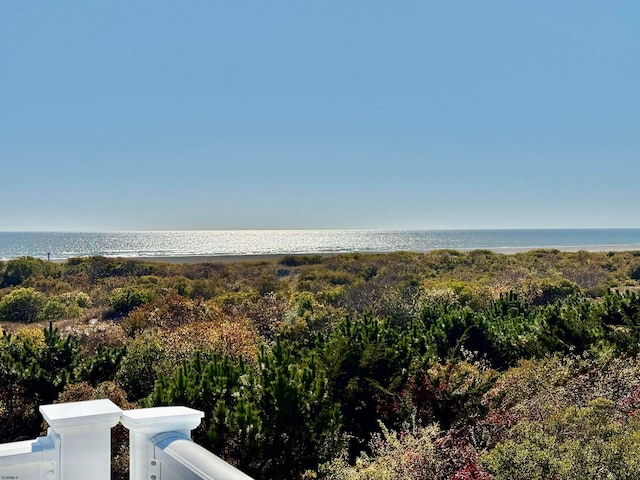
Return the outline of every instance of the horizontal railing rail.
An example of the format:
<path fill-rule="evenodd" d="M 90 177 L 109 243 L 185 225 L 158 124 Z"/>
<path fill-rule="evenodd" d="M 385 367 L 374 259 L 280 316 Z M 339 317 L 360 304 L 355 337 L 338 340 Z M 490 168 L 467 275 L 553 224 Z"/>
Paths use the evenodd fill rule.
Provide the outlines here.
<path fill-rule="evenodd" d="M 0 444 L 0 478 L 7 480 L 11 480 L 49 478 L 53 478 L 55 474 L 55 463 L 56 459 L 55 444 L 56 437 L 55 433 L 49 431 L 48 435 L 35 439 L 4 444 Z"/>
<path fill-rule="evenodd" d="M 162 480 L 195 480 L 199 479 L 214 480 L 253 480 L 245 474 L 199 445 L 179 434 L 171 432 L 154 436 L 151 440 L 155 447 L 155 455 L 160 464 L 165 466 L 162 471 Z"/>
<path fill-rule="evenodd" d="M 201 411 L 179 406 L 141 409 L 123 411 L 109 400 L 91 400 L 93 401 L 66 403 L 41 406 L 40 411 L 50 426 L 46 436 L 31 440 L 0 444 L 0 478 L 7 480 L 111 480 L 110 431 L 119 421 L 130 430 L 130 480 L 252 480 L 251 478 L 193 441 L 190 432 L 198 426 L 204 415 Z"/>

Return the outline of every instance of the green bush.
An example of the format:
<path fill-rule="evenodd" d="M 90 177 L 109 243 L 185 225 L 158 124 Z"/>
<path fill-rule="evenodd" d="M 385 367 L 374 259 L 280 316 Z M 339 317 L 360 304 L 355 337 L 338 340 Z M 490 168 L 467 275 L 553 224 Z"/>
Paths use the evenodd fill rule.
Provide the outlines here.
<path fill-rule="evenodd" d="M 4 287 L 19 286 L 32 275 L 51 275 L 56 268 L 52 263 L 31 257 L 21 257 L 21 258 L 10 260 L 6 263 L 1 285 L 0 286 Z"/>
<path fill-rule="evenodd" d="M 523 437 L 517 441 L 509 440 L 496 446 L 491 452 L 482 459 L 487 469 L 492 475 L 494 480 L 537 480 L 560 479 L 560 473 L 563 469 L 563 460 L 559 454 L 558 447 L 554 438 L 539 429 L 530 428 L 523 431 Z"/>
<path fill-rule="evenodd" d="M 73 318 L 81 315 L 83 308 L 88 308 L 92 303 L 89 296 L 82 292 L 69 292 L 54 297 L 49 300 L 45 306 L 43 313 L 44 319 L 50 320 L 62 318 Z"/>
<path fill-rule="evenodd" d="M 278 341 L 271 349 L 263 348 L 259 356 L 257 370 L 246 366 L 242 360 L 235 361 L 227 357 L 216 356 L 206 363 L 199 357 L 184 365 L 170 378 L 161 378 L 150 400 L 151 405 L 188 405 L 205 411 L 204 435 L 196 433 L 197 440 L 257 479 L 270 480 L 286 478 L 299 479 L 304 471 L 317 468 L 318 464 L 331 459 L 338 447 L 339 416 L 337 410 L 328 397 L 326 379 L 312 356 L 296 360 L 291 349 Z"/>
<path fill-rule="evenodd" d="M 94 353 L 84 360 L 80 368 L 80 376 L 94 387 L 103 382 L 108 381 L 112 381 L 120 367 L 122 361 L 126 353 L 126 346 L 110 346 L 98 345 Z"/>
<path fill-rule="evenodd" d="M 312 265 L 321 264 L 324 258 L 320 255 L 286 255 L 278 262 L 281 264 L 287 266 L 291 266 Z"/>
<path fill-rule="evenodd" d="M 380 431 L 380 420 L 392 428 L 398 428 L 405 418 L 399 393 L 405 388 L 413 362 L 420 363 L 427 350 L 427 338 L 422 325 L 418 321 L 403 328 L 394 326 L 391 321 L 367 317 L 362 320 L 345 319 L 329 336 L 319 338 L 317 350 L 320 362 L 326 373 L 329 383 L 329 395 L 332 401 L 340 406 L 343 423 L 343 433 L 349 437 L 349 457 L 353 460 L 367 445 L 371 435 Z"/>
<path fill-rule="evenodd" d="M 68 305 L 57 299 L 51 299 L 46 303 L 42 313 L 42 318 L 48 320 L 55 320 L 65 318 L 69 318 L 78 317 L 81 313 L 81 309 L 76 305 Z"/>
<path fill-rule="evenodd" d="M 640 479 L 640 424 L 637 420 L 623 421 L 614 419 L 615 405 L 612 401 L 600 398 L 590 402 L 584 407 L 571 406 L 544 420 L 524 423 L 514 429 L 513 438 L 499 444 L 481 460 L 495 480 L 546 480 L 551 478 L 561 480 L 606 478 L 619 479 Z"/>
<path fill-rule="evenodd" d="M 115 377 L 116 383 L 126 391 L 129 400 L 134 401 L 147 396 L 153 391 L 154 385 L 161 373 L 165 372 L 168 368 L 165 349 L 158 335 L 150 330 L 140 334 L 128 343 L 125 356 L 121 361 Z"/>
<path fill-rule="evenodd" d="M 114 314 L 123 316 L 126 315 L 134 309 L 152 300 L 154 295 L 148 290 L 130 286 L 115 289 L 109 296 L 107 300 Z"/>
<path fill-rule="evenodd" d="M 44 336 L 39 338 L 28 335 L 2 335 L 0 343 L 0 406 L 0 442 L 14 441 L 17 437 L 28 438 L 38 435 L 41 429 L 42 418 L 38 413 L 38 405 L 53 403 L 67 384 L 72 383 L 77 379 L 77 366 L 79 362 L 79 348 L 77 339 L 70 336 L 63 338 L 57 329 L 51 326 L 43 331 Z"/>
<path fill-rule="evenodd" d="M 87 293 L 79 291 L 70 292 L 64 293 L 59 296 L 59 300 L 65 304 L 71 306 L 76 305 L 82 309 L 89 308 L 93 307 L 92 301 L 90 297 Z"/>
<path fill-rule="evenodd" d="M 6 321 L 28 323 L 43 320 L 55 320 L 63 318 L 74 318 L 80 316 L 83 309 L 91 305 L 91 301 L 88 295 L 82 292 L 70 292 L 61 294 L 48 299 L 41 293 L 30 287 L 28 288 L 17 288 L 0 299 L 0 321 Z"/>
<path fill-rule="evenodd" d="M 43 318 L 44 309 L 47 303 L 44 295 L 36 291 L 32 288 L 17 288 L 0 299 L 0 321 L 29 323 L 37 321 Z"/>

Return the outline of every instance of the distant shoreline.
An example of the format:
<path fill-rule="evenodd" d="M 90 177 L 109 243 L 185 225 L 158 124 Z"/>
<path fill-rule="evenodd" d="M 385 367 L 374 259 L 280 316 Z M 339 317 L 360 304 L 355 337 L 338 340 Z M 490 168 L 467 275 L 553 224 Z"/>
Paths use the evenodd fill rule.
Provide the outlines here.
<path fill-rule="evenodd" d="M 146 261 L 177 263 L 267 261 L 288 255 L 311 255 L 332 256 L 357 252 L 363 254 L 383 254 L 393 252 L 412 252 L 421 253 L 444 249 L 463 251 L 482 249 L 502 254 L 511 254 L 538 249 L 555 249 L 563 251 L 640 251 L 640 229 L 495 230 L 453 230 L 449 231 L 411 230 L 340 230 L 202 231 L 94 233 L 86 232 L 0 232 L 0 261 L 29 256 L 44 259 L 50 258 L 59 263 L 68 259 L 101 255 L 109 258 L 138 259 Z"/>

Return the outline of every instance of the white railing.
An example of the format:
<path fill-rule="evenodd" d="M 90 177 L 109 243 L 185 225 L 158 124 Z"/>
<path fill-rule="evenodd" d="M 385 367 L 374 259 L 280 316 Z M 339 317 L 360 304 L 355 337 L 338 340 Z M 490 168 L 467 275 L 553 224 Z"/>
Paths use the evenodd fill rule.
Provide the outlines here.
<path fill-rule="evenodd" d="M 203 412 L 185 407 L 160 407 L 123 411 L 108 399 L 40 406 L 40 411 L 50 427 L 46 436 L 32 440 L 4 444 L 0 444 L 0 480 L 111 480 L 110 431 L 119 421 L 130 430 L 130 480 L 189 480 L 194 479 L 227 480 L 252 480 L 249 477 L 191 440 L 191 430 L 197 427 L 204 416 Z"/>

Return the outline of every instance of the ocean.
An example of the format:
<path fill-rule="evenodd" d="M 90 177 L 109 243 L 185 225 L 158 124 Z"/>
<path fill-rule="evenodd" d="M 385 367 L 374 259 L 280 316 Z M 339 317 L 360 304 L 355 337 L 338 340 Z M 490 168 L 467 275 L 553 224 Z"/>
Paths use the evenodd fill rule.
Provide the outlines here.
<path fill-rule="evenodd" d="M 427 251 L 438 249 L 455 249 L 460 250 L 487 249 L 501 253 L 511 253 L 539 248 L 554 248 L 564 250 L 610 251 L 615 250 L 640 250 L 640 229 L 515 229 L 511 230 L 222 230 L 200 231 L 78 232 L 0 232 L 0 259 L 7 260 L 24 256 L 55 260 L 96 255 L 111 257 L 173 257 L 316 254 L 358 252 Z"/>

